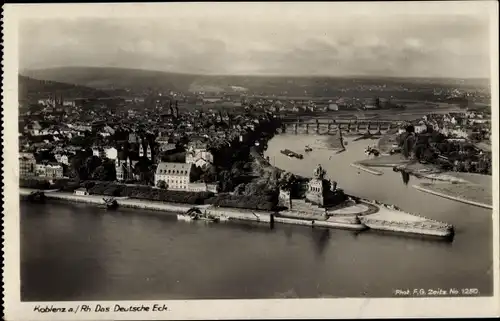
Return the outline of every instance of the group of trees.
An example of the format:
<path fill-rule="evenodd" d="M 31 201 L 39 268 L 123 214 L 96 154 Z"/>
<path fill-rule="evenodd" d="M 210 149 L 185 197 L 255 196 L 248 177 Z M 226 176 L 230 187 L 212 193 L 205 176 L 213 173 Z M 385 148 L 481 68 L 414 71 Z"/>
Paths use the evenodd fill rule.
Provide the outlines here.
<path fill-rule="evenodd" d="M 205 201 L 206 204 L 211 204 L 222 207 L 227 207 L 248 209 L 259 210 L 274 210 L 278 204 L 278 200 L 277 195 L 232 195 L 223 193 L 225 194 L 219 194 Z"/>
<path fill-rule="evenodd" d="M 398 143 L 405 158 L 412 158 L 423 163 L 431 163 L 439 165 L 444 169 L 450 169 L 461 172 L 471 172 L 487 174 L 491 174 L 491 156 L 489 153 L 483 154 L 478 153 L 477 149 L 471 143 L 448 141 L 445 135 L 433 130 L 429 125 L 425 132 L 416 135 L 413 125 L 409 125 L 403 133 L 398 136 Z"/>
<path fill-rule="evenodd" d="M 67 179 L 60 179 L 50 182 L 45 179 L 31 179 L 33 178 L 27 179 L 23 178 L 19 180 L 19 186 L 24 188 L 41 189 L 41 190 L 58 189 L 64 191 L 71 192 L 80 187 L 80 183 Z"/>
<path fill-rule="evenodd" d="M 483 156 L 476 161 L 472 161 L 468 159 L 462 161 L 456 160 L 453 165 L 453 170 L 459 172 L 469 172 L 490 175 L 492 175 L 492 170 L 491 157 Z"/>
<path fill-rule="evenodd" d="M 174 191 L 154 188 L 150 186 L 137 186 L 139 185 L 132 186 L 114 183 L 115 182 L 86 182 L 85 186 L 88 190 L 90 194 L 113 196 L 124 196 L 132 198 L 152 200 L 153 201 L 161 201 L 177 203 L 194 204 L 204 204 L 204 202 L 215 194 L 208 192 L 198 192 Z"/>
<path fill-rule="evenodd" d="M 81 151 L 74 156 L 71 161 L 70 168 L 70 177 L 74 179 L 82 180 L 83 181 L 91 179 L 102 181 L 112 181 L 116 180 L 116 173 L 114 161 L 107 159 L 102 159 L 96 156 L 92 155 L 90 151 Z"/>

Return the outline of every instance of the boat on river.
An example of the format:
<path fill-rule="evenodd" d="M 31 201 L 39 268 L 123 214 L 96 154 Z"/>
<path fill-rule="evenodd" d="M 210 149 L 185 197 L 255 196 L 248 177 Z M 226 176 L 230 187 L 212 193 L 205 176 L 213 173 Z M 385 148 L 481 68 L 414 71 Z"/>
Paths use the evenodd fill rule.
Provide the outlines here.
<path fill-rule="evenodd" d="M 103 198 L 103 200 L 105 203 L 106 208 L 109 210 L 116 210 L 119 206 L 119 205 L 116 199 L 112 198 Z"/>
<path fill-rule="evenodd" d="M 177 215 L 177 219 L 180 221 L 184 221 L 188 222 L 195 221 L 215 222 L 219 222 L 220 220 L 219 218 L 211 215 L 208 215 L 204 213 L 202 213 L 200 209 L 196 208 L 192 208 L 185 213 L 179 214 Z"/>
<path fill-rule="evenodd" d="M 301 154 L 299 154 L 288 149 L 283 149 L 285 150 L 281 150 L 280 152 L 285 155 L 289 157 L 295 157 L 293 158 L 303 159 L 303 155 Z"/>
<path fill-rule="evenodd" d="M 380 155 L 380 153 L 376 148 L 369 146 L 365 149 L 365 154 L 369 156 L 371 155 L 378 156 Z"/>
<path fill-rule="evenodd" d="M 46 198 L 44 192 L 38 191 L 34 192 L 32 192 L 27 196 L 27 200 L 30 202 L 35 203 L 44 203 Z"/>

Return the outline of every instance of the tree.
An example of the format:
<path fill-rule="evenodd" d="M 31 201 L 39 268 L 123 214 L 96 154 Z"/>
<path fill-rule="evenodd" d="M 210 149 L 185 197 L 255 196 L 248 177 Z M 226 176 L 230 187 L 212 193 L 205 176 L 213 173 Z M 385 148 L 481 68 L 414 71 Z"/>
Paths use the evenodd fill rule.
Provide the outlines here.
<path fill-rule="evenodd" d="M 287 191 L 291 191 L 294 187 L 294 186 L 297 182 L 297 179 L 295 175 L 289 172 L 285 172 L 285 173 L 281 175 L 281 177 L 278 182 L 278 186 L 279 188 Z"/>
<path fill-rule="evenodd" d="M 92 178 L 96 180 L 103 181 L 112 181 L 116 180 L 116 170 L 114 164 L 114 163 L 109 160 L 106 160 L 100 165 L 96 168 L 92 174 Z"/>
<path fill-rule="evenodd" d="M 157 187 L 162 189 L 166 189 L 167 187 L 167 185 L 165 181 L 163 180 L 159 180 L 157 184 Z"/>
<path fill-rule="evenodd" d="M 489 161 L 487 157 L 481 157 L 478 161 L 478 163 L 476 169 L 477 172 L 482 174 L 486 174 L 488 173 L 488 169 L 490 166 Z"/>
<path fill-rule="evenodd" d="M 50 151 L 46 150 L 43 150 L 36 154 L 35 153 L 35 158 L 37 162 L 38 163 L 43 161 L 54 162 L 56 161 L 55 156 Z"/>
<path fill-rule="evenodd" d="M 203 174 L 203 170 L 199 167 L 194 165 L 191 169 L 190 176 L 191 181 L 195 182 L 201 179 L 201 175 Z"/>
<path fill-rule="evenodd" d="M 103 181 L 107 180 L 106 179 L 106 171 L 104 167 L 104 166 L 100 165 L 102 166 L 98 166 L 95 170 L 93 174 L 92 172 L 92 178 L 96 180 Z"/>
<path fill-rule="evenodd" d="M 240 183 L 242 184 L 237 185 L 235 189 L 234 190 L 234 194 L 237 195 L 243 195 L 245 191 L 246 187 L 244 183 Z"/>
<path fill-rule="evenodd" d="M 201 173 L 200 178 L 203 182 L 208 183 L 215 182 L 217 179 L 217 171 L 215 167 L 211 165 L 210 165 L 206 168 L 204 168 L 204 170 L 202 174 Z"/>
<path fill-rule="evenodd" d="M 95 182 L 85 182 L 84 187 L 84 188 L 89 189 L 90 189 L 95 186 Z"/>
<path fill-rule="evenodd" d="M 427 148 L 424 149 L 421 159 L 426 162 L 431 163 L 433 163 L 436 157 L 436 156 L 432 148 L 427 147 Z"/>
<path fill-rule="evenodd" d="M 219 177 L 219 186 L 221 191 L 223 192 L 227 192 L 232 191 L 233 187 L 233 184 L 232 177 L 229 171 L 225 170 L 224 170 L 220 172 Z"/>
<path fill-rule="evenodd" d="M 94 155 L 89 157 L 85 160 L 84 166 L 84 170 L 85 168 L 87 178 L 92 176 L 97 167 L 101 166 L 102 162 L 102 160 L 98 157 Z"/>
<path fill-rule="evenodd" d="M 82 151 L 78 153 L 71 159 L 70 172 L 70 177 L 75 178 L 77 178 L 81 180 L 86 180 L 89 178 L 89 174 L 87 169 L 86 162 L 86 161 L 90 154 L 91 156 L 91 152 L 87 151 Z"/>
<path fill-rule="evenodd" d="M 150 160 L 144 157 L 139 159 L 139 160 L 135 165 L 135 166 L 133 170 L 134 174 L 139 176 L 139 180 L 144 184 L 148 185 L 154 182 L 154 163 Z"/>
<path fill-rule="evenodd" d="M 415 139 L 413 135 L 411 134 L 409 134 L 404 140 L 402 146 L 402 152 L 404 157 L 406 158 L 410 157 L 415 147 Z"/>

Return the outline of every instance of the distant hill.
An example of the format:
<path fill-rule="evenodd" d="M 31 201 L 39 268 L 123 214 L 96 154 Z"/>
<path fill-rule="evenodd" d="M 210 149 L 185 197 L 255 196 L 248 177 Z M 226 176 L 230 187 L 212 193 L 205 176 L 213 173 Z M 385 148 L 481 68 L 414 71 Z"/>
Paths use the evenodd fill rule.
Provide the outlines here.
<path fill-rule="evenodd" d="M 350 92 L 354 94 L 366 94 L 362 86 L 385 85 L 396 87 L 399 85 L 429 91 L 436 86 L 454 88 L 480 88 L 489 85 L 489 81 L 480 79 L 468 80 L 443 79 L 405 78 L 373 77 L 313 77 L 275 76 L 220 76 L 181 74 L 157 71 L 117 68 L 83 67 L 62 67 L 49 69 L 27 70 L 22 73 L 34 79 L 43 79 L 60 82 L 69 83 L 106 90 L 126 89 L 132 92 L 139 92 L 146 89 L 161 90 L 171 90 L 183 92 L 192 91 L 200 91 L 215 92 L 219 91 L 234 92 L 248 91 L 254 93 L 296 96 L 332 96 L 346 94 L 341 88 L 359 88 Z"/>
<path fill-rule="evenodd" d="M 59 97 L 63 97 L 67 99 L 82 98 L 97 98 L 108 97 L 109 95 L 103 91 L 84 86 L 48 80 L 40 80 L 27 77 L 23 75 L 18 75 L 19 89 L 19 99 L 25 101 L 31 101 L 56 95 Z"/>
<path fill-rule="evenodd" d="M 197 76 L 144 70 L 116 68 L 78 67 L 61 67 L 57 68 L 30 70 L 26 70 L 22 73 L 32 78 L 41 79 L 76 84 L 105 90 L 124 89 L 137 90 L 156 89 L 180 91 L 187 91 Z"/>

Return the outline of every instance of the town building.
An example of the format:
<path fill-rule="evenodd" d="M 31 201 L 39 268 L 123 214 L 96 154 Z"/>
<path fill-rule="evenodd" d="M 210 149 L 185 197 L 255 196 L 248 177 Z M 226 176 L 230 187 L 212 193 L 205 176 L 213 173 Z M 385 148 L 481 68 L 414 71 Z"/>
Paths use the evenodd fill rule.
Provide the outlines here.
<path fill-rule="evenodd" d="M 120 160 L 118 157 L 115 161 L 115 167 L 116 177 L 117 181 L 125 181 L 135 179 L 136 177 L 134 174 L 134 168 L 138 161 L 130 161 L 130 158 L 127 158 L 127 160 Z"/>
<path fill-rule="evenodd" d="M 158 143 L 159 151 L 162 152 L 170 152 L 176 150 L 176 146 L 174 143 L 170 143 L 167 138 L 164 140 L 157 141 Z"/>
<path fill-rule="evenodd" d="M 20 168 L 19 174 L 21 178 L 31 177 L 36 175 L 36 161 L 33 154 L 29 153 L 20 153 L 19 156 L 19 170 Z"/>
<path fill-rule="evenodd" d="M 137 135 L 134 133 L 129 133 L 129 137 L 128 142 L 131 143 L 137 143 L 138 141 Z"/>
<path fill-rule="evenodd" d="M 73 125 L 69 124 L 68 127 L 72 128 L 77 131 L 79 132 L 83 132 L 83 133 L 87 132 L 91 132 L 92 130 L 92 126 L 87 124 L 83 124 Z"/>
<path fill-rule="evenodd" d="M 55 154 L 54 156 L 57 162 L 62 164 L 69 165 L 69 159 L 67 155 L 59 154 Z"/>
<path fill-rule="evenodd" d="M 98 156 L 96 157 L 102 158 L 106 157 L 106 153 L 104 149 L 100 147 L 94 147 L 93 149 L 92 147 L 93 156 Z"/>
<path fill-rule="evenodd" d="M 106 158 L 110 159 L 111 160 L 116 160 L 118 156 L 118 152 L 116 148 L 112 147 L 108 148 L 107 148 L 104 150 Z"/>
<path fill-rule="evenodd" d="M 42 127 L 38 121 L 34 121 L 30 126 L 27 126 L 28 130 L 30 135 L 35 136 L 39 136 L 41 135 L 40 131 L 42 130 Z"/>
<path fill-rule="evenodd" d="M 198 167 L 202 167 L 206 165 L 213 164 L 214 160 L 214 157 L 212 153 L 208 151 L 204 148 L 195 148 L 192 146 L 188 148 L 188 150 L 186 154 L 186 163 L 191 164 L 193 164 Z"/>
<path fill-rule="evenodd" d="M 158 164 L 155 175 L 155 186 L 158 186 L 161 180 L 166 183 L 167 189 L 172 190 L 188 190 L 188 186 L 190 182 L 190 179 L 192 164 L 182 163 L 162 162 Z"/>
<path fill-rule="evenodd" d="M 415 125 L 414 128 L 415 133 L 417 134 L 425 132 L 427 129 L 427 125 L 425 124 L 417 124 L 419 125 Z"/>
<path fill-rule="evenodd" d="M 36 164 L 36 174 L 38 177 L 42 177 L 50 179 L 58 179 L 63 178 L 63 170 L 62 166 L 58 165 L 54 165 L 48 164 L 49 165 L 43 164 Z"/>
<path fill-rule="evenodd" d="M 328 110 L 334 111 L 338 111 L 339 110 L 339 106 L 335 103 L 329 103 L 328 108 Z"/>
<path fill-rule="evenodd" d="M 46 177 L 52 179 L 58 179 L 63 178 L 63 170 L 62 166 L 58 165 L 52 165 L 48 164 L 50 165 L 46 165 L 45 174 L 46 172 Z"/>
<path fill-rule="evenodd" d="M 89 195 L 89 193 L 87 189 L 85 188 L 79 188 L 75 190 L 74 189 L 74 194 L 80 196 L 84 196 Z"/>

